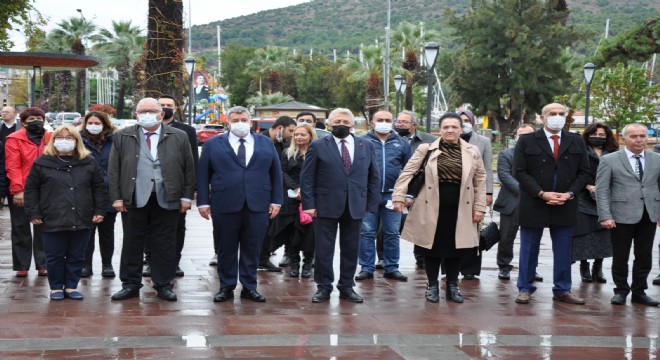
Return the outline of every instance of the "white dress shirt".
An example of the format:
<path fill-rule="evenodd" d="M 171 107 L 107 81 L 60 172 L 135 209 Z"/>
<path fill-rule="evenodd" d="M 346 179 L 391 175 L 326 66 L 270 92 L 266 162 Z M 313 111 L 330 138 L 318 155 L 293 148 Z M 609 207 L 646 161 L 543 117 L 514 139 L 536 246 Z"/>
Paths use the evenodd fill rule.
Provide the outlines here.
<path fill-rule="evenodd" d="M 637 155 L 630 151 L 625 147 L 624 146 L 624 150 L 628 159 L 632 169 L 633 169 L 634 172 L 637 165 L 637 159 L 633 156 Z M 642 167 L 642 171 L 644 170 L 645 166 L 645 155 L 643 150 L 639 155 L 641 156 L 640 159 Z"/>
<path fill-rule="evenodd" d="M 154 134 L 149 137 L 151 145 L 150 151 L 152 157 L 155 161 L 157 159 L 158 155 L 157 149 L 160 136 L 162 129 L 162 125 L 160 125 L 157 129 L 153 131 L 149 131 L 141 127 L 144 137 L 145 135 L 145 140 L 146 142 L 146 137 L 148 132 L 152 132 Z"/>
<path fill-rule="evenodd" d="M 246 152 L 246 165 L 250 163 L 251 158 L 254 152 L 254 148 L 255 142 L 252 132 L 242 139 L 246 140 L 244 144 Z M 231 132 L 229 132 L 228 140 L 230 144 L 236 155 L 238 155 L 238 149 L 240 145 L 240 138 L 236 136 Z"/>
<path fill-rule="evenodd" d="M 543 129 L 545 133 L 546 137 L 549 142 L 551 150 L 554 154 L 554 141 L 555 140 L 551 139 L 551 136 L 557 135 L 559 137 L 558 142 L 560 145 L 561 143 L 561 131 L 555 134 L 550 132 L 544 127 Z"/>
<path fill-rule="evenodd" d="M 354 156 L 355 140 L 353 135 L 350 135 L 343 139 L 338 138 L 333 135 L 333 137 L 337 145 L 340 156 L 341 159 L 342 155 L 342 145 L 341 141 L 346 139 L 346 147 L 348 148 L 349 156 L 351 160 L 351 164 L 352 164 L 354 160 Z"/>

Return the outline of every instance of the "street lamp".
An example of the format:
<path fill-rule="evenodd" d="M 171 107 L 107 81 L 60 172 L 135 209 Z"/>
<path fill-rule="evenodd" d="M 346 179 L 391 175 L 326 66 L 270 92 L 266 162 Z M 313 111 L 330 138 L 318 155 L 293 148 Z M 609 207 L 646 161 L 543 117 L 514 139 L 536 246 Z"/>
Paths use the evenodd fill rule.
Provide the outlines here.
<path fill-rule="evenodd" d="M 406 97 L 405 97 L 407 85 L 405 78 L 402 82 L 400 90 L 401 96 L 402 94 L 401 101 L 401 110 L 404 110 L 405 108 L 405 101 Z"/>
<path fill-rule="evenodd" d="M 584 77 L 586 84 L 586 90 L 585 113 L 585 128 L 589 123 L 589 117 L 590 95 L 590 87 L 594 76 L 595 70 L 595 65 L 592 63 L 586 63 L 583 68 Z"/>
<path fill-rule="evenodd" d="M 189 125 L 193 126 L 192 125 L 194 114 L 193 110 L 194 96 L 194 90 L 193 75 L 195 64 L 195 58 L 191 56 L 187 56 L 184 61 L 185 67 L 189 75 L 189 103 L 188 107 L 189 115 Z"/>
<path fill-rule="evenodd" d="M 396 113 L 398 116 L 399 112 L 400 92 L 402 84 L 404 80 L 404 77 L 400 75 L 396 75 L 394 78 L 394 83 L 396 94 L 396 101 L 395 99 L 396 105 Z"/>
<path fill-rule="evenodd" d="M 433 97 L 433 72 L 436 62 L 439 51 L 439 45 L 435 42 L 428 42 L 424 48 L 424 55 L 426 63 L 427 71 L 427 96 L 426 119 L 425 130 L 428 134 L 430 132 L 431 122 L 431 113 Z"/>

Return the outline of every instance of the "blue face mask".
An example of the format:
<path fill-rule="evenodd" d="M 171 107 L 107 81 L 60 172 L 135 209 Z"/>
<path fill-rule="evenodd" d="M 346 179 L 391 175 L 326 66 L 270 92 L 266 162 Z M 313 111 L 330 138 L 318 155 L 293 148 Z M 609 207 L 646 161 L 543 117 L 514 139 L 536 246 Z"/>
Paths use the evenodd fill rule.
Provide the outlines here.
<path fill-rule="evenodd" d="M 157 116 L 158 118 L 158 114 L 153 113 L 146 113 L 142 114 L 138 114 L 138 125 L 144 128 L 151 128 L 157 125 L 159 121 L 158 122 Z"/>

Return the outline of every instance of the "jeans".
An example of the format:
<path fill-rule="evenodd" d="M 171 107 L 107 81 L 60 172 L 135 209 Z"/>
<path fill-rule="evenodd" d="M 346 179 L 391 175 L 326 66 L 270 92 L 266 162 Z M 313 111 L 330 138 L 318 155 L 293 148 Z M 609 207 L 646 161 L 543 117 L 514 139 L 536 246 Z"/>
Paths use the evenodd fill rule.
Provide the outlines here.
<path fill-rule="evenodd" d="M 81 272 L 85 259 L 85 253 L 90 236 L 91 230 L 86 229 L 82 230 L 70 231 L 46 232 L 41 233 L 43 239 L 50 290 L 76 289 L 79 281 Z"/>
<path fill-rule="evenodd" d="M 387 209 L 385 206 L 392 196 L 391 192 L 386 194 L 381 194 L 381 200 L 377 211 L 366 214 L 362 222 L 360 240 L 359 262 L 362 271 L 372 273 L 375 271 L 376 253 L 376 248 L 375 243 L 379 222 L 381 222 L 383 237 L 383 262 L 385 272 L 391 272 L 398 271 L 400 252 L 400 245 L 399 247 L 400 236 L 399 227 L 400 229 L 401 214 L 391 209 Z"/>
<path fill-rule="evenodd" d="M 557 296 L 565 293 L 570 292 L 572 283 L 571 278 L 571 259 L 573 228 L 572 226 L 557 226 L 551 225 L 549 228 L 552 241 L 553 257 L 553 294 Z M 520 227 L 520 239 L 521 245 L 519 259 L 519 275 L 517 283 L 520 292 L 534 293 L 537 287 L 533 285 L 538 260 L 541 238 L 543 234 L 544 228 L 530 227 Z"/>

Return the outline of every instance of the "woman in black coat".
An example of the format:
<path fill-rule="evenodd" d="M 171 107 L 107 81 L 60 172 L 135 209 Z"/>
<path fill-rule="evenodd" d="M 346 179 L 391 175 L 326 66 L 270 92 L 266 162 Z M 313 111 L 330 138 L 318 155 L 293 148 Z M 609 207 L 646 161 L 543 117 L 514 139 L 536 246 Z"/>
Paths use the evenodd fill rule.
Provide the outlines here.
<path fill-rule="evenodd" d="M 103 220 L 109 200 L 107 190 L 100 167 L 84 146 L 79 133 L 73 126 L 64 125 L 57 128 L 45 149 L 43 155 L 36 159 L 27 177 L 25 189 L 25 211 L 32 224 L 40 228 L 43 240 L 47 266 L 51 300 L 60 300 L 66 297 L 80 301 L 84 296 L 76 290 L 84 260 L 91 229 Z"/>

